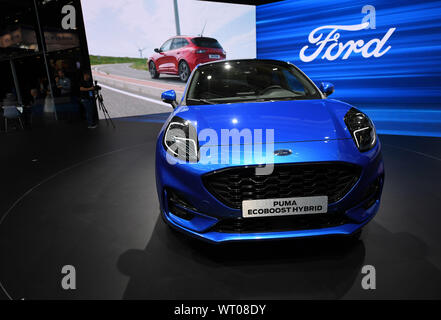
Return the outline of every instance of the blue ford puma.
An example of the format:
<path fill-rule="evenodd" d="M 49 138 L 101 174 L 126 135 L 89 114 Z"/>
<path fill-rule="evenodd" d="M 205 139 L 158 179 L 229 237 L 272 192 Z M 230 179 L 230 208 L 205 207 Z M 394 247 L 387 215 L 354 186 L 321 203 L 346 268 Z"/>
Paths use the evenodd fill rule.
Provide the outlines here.
<path fill-rule="evenodd" d="M 162 100 L 172 105 L 174 110 L 159 133 L 156 149 L 156 181 L 161 213 L 167 224 L 192 236 L 212 242 L 276 239 L 333 235 L 346 235 L 356 239 L 360 234 L 362 227 L 372 219 L 379 208 L 384 179 L 384 170 L 380 144 L 373 123 L 365 114 L 348 104 L 327 98 L 335 90 L 331 83 L 321 82 L 318 86 L 294 65 L 282 61 L 253 59 L 221 61 L 199 65 L 191 74 L 181 101 L 176 101 L 176 93 L 172 90 L 162 93 Z"/>

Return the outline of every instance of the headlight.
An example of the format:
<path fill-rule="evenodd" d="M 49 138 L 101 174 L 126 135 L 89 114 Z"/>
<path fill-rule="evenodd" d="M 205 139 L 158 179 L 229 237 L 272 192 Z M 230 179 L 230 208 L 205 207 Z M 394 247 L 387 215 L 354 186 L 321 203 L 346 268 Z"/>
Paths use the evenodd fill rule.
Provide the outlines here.
<path fill-rule="evenodd" d="M 163 142 L 165 148 L 167 152 L 173 156 L 185 161 L 192 162 L 197 162 L 198 160 L 199 147 L 197 137 L 197 132 L 196 128 L 192 125 L 190 121 L 182 119 L 182 118 L 175 116 L 170 122 L 165 132 Z"/>
<path fill-rule="evenodd" d="M 375 128 L 373 124 L 366 114 L 360 111 L 355 108 L 351 108 L 347 113 L 344 118 L 344 120 L 353 138 L 355 143 L 360 151 L 365 151 L 369 150 L 373 148 L 377 140 Z"/>

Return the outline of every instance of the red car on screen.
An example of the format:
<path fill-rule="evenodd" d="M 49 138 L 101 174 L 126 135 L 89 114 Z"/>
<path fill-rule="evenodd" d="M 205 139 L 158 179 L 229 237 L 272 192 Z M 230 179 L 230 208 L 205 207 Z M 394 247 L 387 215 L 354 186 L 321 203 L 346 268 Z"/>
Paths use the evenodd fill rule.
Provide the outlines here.
<path fill-rule="evenodd" d="M 186 83 L 192 71 L 198 64 L 213 61 L 226 59 L 226 53 L 216 39 L 207 37 L 199 37 L 177 36 L 167 40 L 160 48 L 154 49 L 155 53 L 148 60 L 149 71 L 152 78 L 157 79 L 160 74 L 166 74 L 179 75 L 180 79 Z"/>

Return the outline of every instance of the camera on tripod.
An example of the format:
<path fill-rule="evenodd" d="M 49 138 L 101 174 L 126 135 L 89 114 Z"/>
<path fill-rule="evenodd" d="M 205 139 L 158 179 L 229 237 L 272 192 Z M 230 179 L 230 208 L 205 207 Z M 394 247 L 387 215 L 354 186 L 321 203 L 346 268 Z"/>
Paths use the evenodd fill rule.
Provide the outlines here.
<path fill-rule="evenodd" d="M 102 87 L 98 85 L 97 81 L 95 81 L 94 90 L 95 92 L 99 92 L 102 88 Z"/>
<path fill-rule="evenodd" d="M 104 103 L 103 102 L 103 98 L 100 91 L 101 91 L 102 87 L 98 85 L 97 81 L 94 81 L 94 85 L 93 88 L 94 86 L 93 94 L 96 100 L 97 98 L 98 102 Z"/>
<path fill-rule="evenodd" d="M 102 95 L 101 92 L 102 87 L 98 85 L 97 81 L 94 81 L 94 87 L 93 94 L 97 102 L 98 109 L 102 111 L 105 120 L 107 125 L 110 123 L 113 127 L 114 129 L 115 127 L 115 126 L 105 105 L 104 104 L 104 100 Z"/>

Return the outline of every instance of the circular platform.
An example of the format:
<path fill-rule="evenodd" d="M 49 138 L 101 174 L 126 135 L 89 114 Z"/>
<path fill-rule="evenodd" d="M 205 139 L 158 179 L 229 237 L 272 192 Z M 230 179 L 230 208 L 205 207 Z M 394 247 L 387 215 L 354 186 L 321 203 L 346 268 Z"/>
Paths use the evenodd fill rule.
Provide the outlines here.
<path fill-rule="evenodd" d="M 2 216 L 0 222 L 0 279 L 5 295 L 15 299 L 59 298 L 64 299 L 112 298 L 159 299 L 207 299 L 211 298 L 232 299 L 361 298 L 375 299 L 390 298 L 441 298 L 441 236 L 438 229 L 441 224 L 439 205 L 441 198 L 441 156 L 430 150 L 440 150 L 440 139 L 382 136 L 383 152 L 386 169 L 386 179 L 381 208 L 377 216 L 365 229 L 360 241 L 352 243 L 338 239 L 321 239 L 223 245 L 215 246 L 197 241 L 175 232 L 166 226 L 160 218 L 154 176 L 154 145 L 160 124 L 142 123 L 150 128 L 146 136 L 138 141 L 131 140 L 110 146 L 103 152 L 56 170 L 22 192 Z M 375 266 L 377 273 L 377 290 L 366 291 L 361 288 L 361 267 L 368 264 Z M 66 290 L 61 288 L 62 268 L 65 264 L 76 267 L 77 290 Z M 119 126 L 131 126 L 129 121 Z"/>

